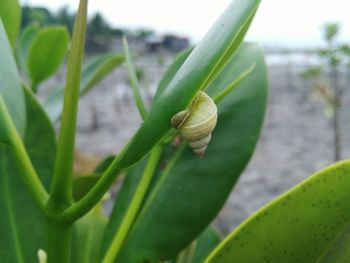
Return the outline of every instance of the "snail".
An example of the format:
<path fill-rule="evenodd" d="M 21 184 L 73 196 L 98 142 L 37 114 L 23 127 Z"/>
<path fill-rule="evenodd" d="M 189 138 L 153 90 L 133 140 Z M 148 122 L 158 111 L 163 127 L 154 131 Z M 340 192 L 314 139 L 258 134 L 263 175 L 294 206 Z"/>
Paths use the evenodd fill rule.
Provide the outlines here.
<path fill-rule="evenodd" d="M 181 111 L 173 116 L 171 120 L 171 124 L 173 128 L 179 129 L 181 136 L 186 140 L 197 155 L 203 156 L 208 145 L 211 139 L 211 135 L 216 125 L 217 121 L 217 108 L 215 102 L 204 92 L 200 91 L 191 103 L 188 109 Z"/>

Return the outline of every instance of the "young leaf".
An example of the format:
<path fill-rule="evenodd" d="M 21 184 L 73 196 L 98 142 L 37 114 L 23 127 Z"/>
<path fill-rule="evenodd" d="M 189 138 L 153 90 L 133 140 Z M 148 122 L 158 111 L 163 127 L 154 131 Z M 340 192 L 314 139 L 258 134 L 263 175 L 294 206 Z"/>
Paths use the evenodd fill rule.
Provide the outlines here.
<path fill-rule="evenodd" d="M 1 0 L 0 9 L 0 19 L 3 23 L 7 33 L 8 38 L 13 48 L 15 46 L 16 40 L 20 29 L 21 15 L 21 8 L 17 0 Z"/>
<path fill-rule="evenodd" d="M 350 221 L 350 192 L 348 187 L 350 183 L 350 161 L 343 161 L 318 172 L 260 209 L 243 223 L 217 247 L 205 262 L 229 263 L 234 262 L 249 262 L 253 263 L 270 262 L 282 262 L 286 263 L 305 262 L 328 262 L 322 260 L 328 257 L 327 253 L 331 247 L 337 243 L 343 231 L 347 231 Z"/>
<path fill-rule="evenodd" d="M 124 61 L 124 57 L 119 54 L 102 54 L 104 55 L 99 55 L 93 58 L 88 64 L 83 67 L 83 69 L 80 86 L 80 94 L 81 96 L 85 94 L 92 88 L 97 84 Z M 51 94 L 48 97 L 44 102 L 43 105 L 45 109 L 53 123 L 57 122 L 62 113 L 62 109 L 64 93 L 64 87 L 62 86 L 58 88 Z"/>
<path fill-rule="evenodd" d="M 16 65 L 12 50 L 8 41 L 6 33 L 0 18 L 0 86 L 0 93 L 7 107 L 7 109 L 16 127 L 18 132 L 23 136 L 25 131 L 26 123 L 26 115 L 25 100 L 22 89 L 21 85 L 21 81 Z M 0 126 L 0 143 L 5 141 L 8 136 L 4 130 L 4 126 L 2 123 Z"/>
<path fill-rule="evenodd" d="M 65 57 L 68 50 L 69 38 L 69 33 L 65 27 L 57 26 L 49 27 L 43 30 L 35 36 L 30 47 L 28 56 L 27 60 L 27 64 L 29 72 L 32 82 L 32 89 L 36 92 L 39 84 L 48 78 L 56 72 L 63 61 Z"/>
<path fill-rule="evenodd" d="M 27 74 L 29 73 L 29 71 L 27 67 L 27 62 L 29 50 L 31 46 L 33 40 L 37 35 L 40 31 L 40 27 L 37 25 L 31 25 L 27 27 L 26 27 L 20 36 L 19 41 L 17 48 L 17 57 L 21 70 Z"/>
<path fill-rule="evenodd" d="M 233 187 L 252 155 L 262 124 L 266 105 L 267 91 L 267 80 L 266 69 L 261 49 L 255 45 L 247 44 L 242 46 L 216 80 L 206 91 L 210 94 L 217 94 L 255 62 L 256 66 L 251 74 L 234 89 L 218 106 L 219 113 L 217 126 L 212 135 L 212 139 L 203 158 L 198 158 L 187 145 L 184 151 L 175 159 L 173 164 L 167 166 L 145 203 L 118 259 L 122 262 L 140 262 L 147 261 L 154 262 L 160 259 L 170 259 L 191 243 L 209 224 L 213 220 L 224 204 Z"/>
<path fill-rule="evenodd" d="M 46 240 L 45 225 L 46 221 L 44 216 L 40 211 L 29 194 L 17 169 L 13 159 L 8 149 L 0 145 L 0 234 L 0 256 L 1 262 L 14 263 L 37 262 L 37 250 L 46 248 Z M 55 134 L 50 122 L 45 114 L 43 110 L 30 92 L 26 92 L 26 100 L 28 116 L 28 125 L 24 141 L 33 164 L 44 185 L 48 187 L 53 170 L 56 147 Z"/>
<path fill-rule="evenodd" d="M 134 94 L 134 99 L 138 108 L 141 117 L 143 118 L 144 120 L 147 115 L 146 107 L 145 107 L 141 93 L 141 87 L 137 76 L 135 67 L 134 63 L 132 59 L 132 56 L 129 50 L 128 44 L 126 36 L 124 36 L 122 41 L 123 41 L 124 54 L 125 54 L 128 71 L 129 80 Z"/>

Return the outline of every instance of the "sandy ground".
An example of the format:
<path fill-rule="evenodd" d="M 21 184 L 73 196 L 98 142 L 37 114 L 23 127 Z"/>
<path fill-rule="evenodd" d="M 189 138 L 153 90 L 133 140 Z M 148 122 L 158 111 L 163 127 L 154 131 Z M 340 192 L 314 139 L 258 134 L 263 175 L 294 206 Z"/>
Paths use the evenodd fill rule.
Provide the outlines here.
<path fill-rule="evenodd" d="M 322 102 L 315 100 L 311 94 L 310 83 L 299 78 L 299 73 L 303 70 L 304 66 L 286 65 L 269 65 L 269 77 L 270 87 L 268 109 L 262 133 L 253 158 L 236 186 L 224 208 L 217 219 L 217 223 L 224 232 L 230 231 L 258 208 L 284 191 L 296 184 L 312 173 L 332 163 L 333 155 L 331 120 L 325 117 L 325 108 Z M 77 147 L 78 151 L 95 156 L 102 156 L 118 152 L 138 128 L 141 121 L 132 97 L 131 89 L 129 89 L 125 68 L 117 70 L 103 81 L 100 85 L 81 100 L 79 108 Z M 169 57 L 162 63 L 157 56 L 147 56 L 137 62 L 138 66 L 144 71 L 143 87 L 145 87 L 144 96 L 148 102 L 165 67 L 170 61 Z M 344 103 L 342 112 L 343 126 L 344 158 L 350 155 L 349 145 L 350 139 L 349 132 L 349 113 L 345 109 L 350 101 L 348 96 L 344 96 Z"/>

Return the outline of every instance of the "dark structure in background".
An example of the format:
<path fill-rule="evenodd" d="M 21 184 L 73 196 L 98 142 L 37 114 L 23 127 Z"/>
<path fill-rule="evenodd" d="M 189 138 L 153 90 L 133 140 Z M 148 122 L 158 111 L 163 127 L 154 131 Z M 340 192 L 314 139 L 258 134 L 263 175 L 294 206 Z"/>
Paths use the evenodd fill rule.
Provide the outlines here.
<path fill-rule="evenodd" d="M 185 37 L 181 37 L 171 34 L 161 36 L 157 36 L 153 30 L 145 29 L 130 30 L 111 26 L 101 14 L 97 13 L 89 19 L 87 30 L 86 43 L 86 50 L 90 53 L 95 53 L 107 51 L 113 49 L 117 49 L 119 52 L 119 43 L 123 34 L 127 35 L 129 39 L 137 45 L 141 51 L 152 52 L 158 52 L 164 50 L 175 52 L 185 49 L 189 46 L 189 39 Z M 22 29 L 29 25 L 37 24 L 43 27 L 54 25 L 64 25 L 71 33 L 73 29 L 75 13 L 68 11 L 70 10 L 66 7 L 61 8 L 58 12 L 54 12 L 42 7 L 34 7 L 24 6 L 22 9 L 23 16 L 21 25 Z"/>
<path fill-rule="evenodd" d="M 153 35 L 147 38 L 146 37 L 146 42 L 147 48 L 149 52 L 158 52 L 163 49 L 176 52 L 180 51 L 188 47 L 190 42 L 188 38 L 174 35 L 170 35 L 158 36 Z"/>

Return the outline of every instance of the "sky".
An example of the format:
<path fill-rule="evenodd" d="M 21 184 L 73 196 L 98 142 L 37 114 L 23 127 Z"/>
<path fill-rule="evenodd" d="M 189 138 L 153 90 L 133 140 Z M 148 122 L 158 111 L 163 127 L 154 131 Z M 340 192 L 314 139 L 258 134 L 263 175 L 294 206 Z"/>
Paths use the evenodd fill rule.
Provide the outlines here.
<path fill-rule="evenodd" d="M 350 42 L 350 20 L 348 0 L 263 0 L 247 36 L 247 40 L 259 42 L 264 45 L 273 46 L 287 46 L 291 47 L 298 46 L 302 47 L 322 44 L 320 29 L 325 22 L 338 22 L 342 24 L 342 40 Z M 160 33 L 175 33 L 190 37 L 194 42 L 198 42 L 205 34 L 232 0 L 178 0 L 174 1 L 154 0 L 143 1 L 139 0 L 89 0 L 89 13 L 101 12 L 112 25 L 123 27 L 137 28 L 144 27 L 153 29 Z M 65 5 L 69 6 L 74 11 L 78 5 L 78 0 L 19 0 L 23 4 L 38 5 L 47 7 L 54 11 Z"/>

